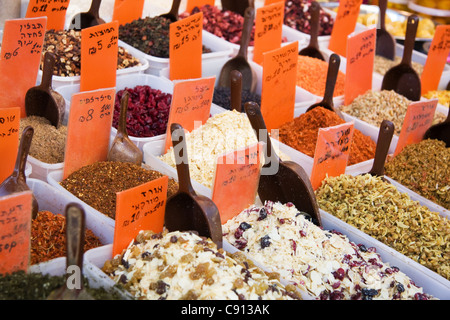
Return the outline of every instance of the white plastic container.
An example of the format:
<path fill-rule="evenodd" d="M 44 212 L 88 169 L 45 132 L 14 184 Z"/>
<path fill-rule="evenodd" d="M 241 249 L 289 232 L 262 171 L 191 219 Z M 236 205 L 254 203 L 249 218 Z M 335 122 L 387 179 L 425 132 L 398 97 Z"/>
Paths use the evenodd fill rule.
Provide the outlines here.
<path fill-rule="evenodd" d="M 59 170 L 62 170 L 64 167 L 64 162 L 52 164 L 45 163 L 30 155 L 27 158 L 27 163 L 29 163 L 33 168 L 33 170 L 30 175 L 30 178 L 33 178 L 38 179 L 45 182 L 47 181 L 47 175 L 51 172 Z"/>

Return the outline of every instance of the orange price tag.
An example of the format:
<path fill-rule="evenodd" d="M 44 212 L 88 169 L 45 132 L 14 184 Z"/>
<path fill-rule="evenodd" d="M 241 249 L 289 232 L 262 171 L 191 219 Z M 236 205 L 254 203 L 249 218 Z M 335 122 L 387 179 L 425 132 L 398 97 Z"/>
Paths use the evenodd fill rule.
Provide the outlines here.
<path fill-rule="evenodd" d="M 1 156 L 0 165 L 0 183 L 10 176 L 14 169 L 18 151 L 19 139 L 20 115 L 20 108 L 0 108 L 0 152 Z"/>
<path fill-rule="evenodd" d="M 25 97 L 27 90 L 36 85 L 36 81 L 40 63 L 45 34 L 47 17 L 42 17 L 38 18 L 34 18 L 7 20 L 5 22 L 0 57 L 0 95 L 0 108 L 21 107 L 21 117 L 26 117 L 25 106 Z"/>
<path fill-rule="evenodd" d="M 421 81 L 422 95 L 430 91 L 437 90 L 441 76 L 445 66 L 447 58 L 450 52 L 450 25 L 437 25 L 435 33 L 428 52 L 427 57 L 421 77 Z"/>
<path fill-rule="evenodd" d="M 76 93 L 72 97 L 67 132 L 63 179 L 80 168 L 98 161 L 106 161 L 109 148 L 109 143 L 114 109 L 115 89 L 102 89 L 93 91 Z"/>
<path fill-rule="evenodd" d="M 265 0 L 264 2 L 264 6 L 270 5 L 276 3 L 281 2 L 279 1 L 284 2 L 283 0 Z"/>
<path fill-rule="evenodd" d="M 333 177 L 344 173 L 347 165 L 354 130 L 354 126 L 353 122 L 350 122 L 331 127 L 319 129 L 317 142 L 314 156 L 314 160 L 311 175 L 311 181 L 313 189 L 316 190 L 320 185 L 322 181 L 326 176 Z"/>
<path fill-rule="evenodd" d="M 282 40 L 282 30 L 284 14 L 284 2 L 277 2 L 257 9 L 255 23 L 255 34 L 254 45 L 253 60 L 261 66 L 263 62 L 263 53 L 280 48 Z"/>
<path fill-rule="evenodd" d="M 169 46 L 169 76 L 171 80 L 189 79 L 196 78 L 200 78 L 202 74 L 202 41 L 203 19 L 203 12 L 199 12 L 186 18 L 170 24 Z M 190 57 L 187 61 L 186 57 Z"/>
<path fill-rule="evenodd" d="M 376 35 L 376 28 L 372 28 L 348 37 L 347 50 L 347 58 L 345 84 L 345 105 L 349 105 L 354 99 L 372 88 L 372 76 L 375 53 Z"/>
<path fill-rule="evenodd" d="M 407 145 L 421 142 L 427 129 L 431 126 L 437 105 L 439 99 L 432 99 L 430 100 L 413 102 L 408 106 L 404 121 L 403 122 L 396 148 L 394 154 L 395 157 Z"/>
<path fill-rule="evenodd" d="M 341 0 L 339 4 L 338 10 L 333 27 L 331 34 L 328 48 L 338 54 L 342 56 L 346 57 L 347 41 L 347 36 L 353 32 L 355 28 L 360 10 L 360 5 L 362 4 L 362 0 Z"/>
<path fill-rule="evenodd" d="M 172 99 L 172 104 L 170 110 L 166 134 L 165 153 L 169 149 L 172 143 L 171 138 L 170 127 L 172 123 L 179 123 L 183 128 L 189 132 L 193 130 L 197 124 L 203 125 L 209 117 L 214 90 L 215 81 L 215 77 L 209 77 L 190 80 L 175 81 Z"/>
<path fill-rule="evenodd" d="M 212 200 L 219 209 L 222 225 L 228 221 L 250 205 L 254 203 L 258 188 L 261 165 L 261 157 L 262 143 L 258 143 L 254 145 L 227 153 L 218 157 L 217 160 L 215 175 L 213 186 Z"/>
<path fill-rule="evenodd" d="M 261 112 L 265 121 L 268 131 L 278 128 L 283 124 L 294 119 L 294 112 L 296 85 L 298 54 L 298 43 L 297 41 L 277 49 L 264 53 L 262 90 L 261 99 Z"/>
<path fill-rule="evenodd" d="M 186 12 L 192 12 L 192 10 L 196 7 L 200 8 L 201 7 L 207 5 L 214 6 L 215 4 L 215 0 L 187 0 L 186 8 Z"/>
<path fill-rule="evenodd" d="M 112 21 L 118 21 L 120 26 L 131 22 L 140 18 L 141 18 L 143 10 L 144 4 L 144 0 L 115 0 L 114 5 L 113 12 Z"/>
<path fill-rule="evenodd" d="M 27 271 L 30 258 L 31 215 L 32 211 L 32 191 L 23 191 L 25 192 L 15 193 L 11 195 L 0 197 L 0 274 L 10 273 L 21 270 Z"/>
<path fill-rule="evenodd" d="M 118 53 L 118 21 L 112 22 L 103 24 L 88 28 L 82 29 L 81 34 L 81 58 L 80 91 L 88 91 L 103 88 L 111 88 L 116 86 L 116 77 Z"/>
<path fill-rule="evenodd" d="M 116 202 L 115 230 L 113 244 L 113 256 L 122 252 L 136 236 L 142 230 L 151 230 L 156 233 L 163 231 L 165 209 L 167 197 L 168 181 L 168 176 L 163 176 L 161 178 L 148 182 L 136 187 L 117 193 Z"/>
<path fill-rule="evenodd" d="M 53 29 L 58 30 L 63 30 L 65 22 L 66 17 L 66 13 L 70 2 L 70 0 L 55 0 L 51 1 L 45 0 L 30 0 L 27 9 L 25 16 L 27 18 L 42 17 L 44 16 L 48 18 L 46 29 L 47 30 Z"/>

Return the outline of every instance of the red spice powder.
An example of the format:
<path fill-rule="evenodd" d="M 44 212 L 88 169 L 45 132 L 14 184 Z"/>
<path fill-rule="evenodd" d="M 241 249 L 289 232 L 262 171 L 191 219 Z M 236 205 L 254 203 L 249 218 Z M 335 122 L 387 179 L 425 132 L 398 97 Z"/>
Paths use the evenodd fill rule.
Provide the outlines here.
<path fill-rule="evenodd" d="M 345 123 L 336 113 L 322 107 L 317 107 L 303 114 L 291 121 L 282 125 L 279 129 L 279 140 L 289 146 L 311 157 L 314 157 L 315 150 L 319 128 L 324 128 Z M 350 150 L 350 155 L 348 165 L 352 165 L 366 160 L 373 159 L 375 154 L 376 144 L 370 137 L 355 129 Z"/>

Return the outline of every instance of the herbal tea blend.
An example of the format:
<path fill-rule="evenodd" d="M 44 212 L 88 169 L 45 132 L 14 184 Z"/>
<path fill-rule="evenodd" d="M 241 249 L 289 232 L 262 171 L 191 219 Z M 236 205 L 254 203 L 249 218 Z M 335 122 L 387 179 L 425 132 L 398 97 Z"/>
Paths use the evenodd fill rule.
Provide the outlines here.
<path fill-rule="evenodd" d="M 228 110 L 231 110 L 231 89 L 226 87 L 216 87 L 214 90 L 213 103 L 222 107 Z M 246 102 L 256 102 L 259 106 L 261 103 L 261 95 L 254 93 L 252 93 L 248 90 L 242 90 L 241 97 L 241 111 L 245 113 L 245 108 L 244 106 Z"/>
<path fill-rule="evenodd" d="M 285 5 L 284 24 L 292 28 L 305 33 L 310 34 L 311 26 L 310 22 L 311 18 L 310 8 L 311 6 L 312 0 L 286 0 Z M 334 20 L 332 16 L 321 8 L 319 15 L 319 36 L 330 35 L 334 24 Z"/>

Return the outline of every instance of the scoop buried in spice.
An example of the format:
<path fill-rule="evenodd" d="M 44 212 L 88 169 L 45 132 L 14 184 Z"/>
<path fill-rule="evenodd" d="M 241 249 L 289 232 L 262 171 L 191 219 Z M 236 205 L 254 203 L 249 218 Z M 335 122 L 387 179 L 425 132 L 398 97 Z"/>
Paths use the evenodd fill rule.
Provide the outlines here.
<path fill-rule="evenodd" d="M 321 8 L 319 2 L 313 1 L 310 8 L 311 18 L 310 25 L 311 23 L 310 36 L 310 41 L 308 46 L 304 48 L 299 51 L 299 55 L 307 56 L 325 61 L 325 59 L 323 55 L 319 49 L 318 40 L 319 29 L 320 25 L 319 22 L 320 10 Z"/>
<path fill-rule="evenodd" d="M 99 17 L 99 9 L 101 4 L 101 0 L 93 0 L 90 8 L 87 12 L 83 12 L 78 14 L 73 17 L 69 26 L 69 30 L 72 29 L 79 30 L 91 27 L 105 23 L 105 21 Z"/>
<path fill-rule="evenodd" d="M 340 63 L 340 59 L 339 55 L 333 53 L 330 57 L 328 64 L 328 68 L 325 89 L 324 95 L 322 101 L 321 101 L 310 106 L 305 112 L 312 110 L 312 109 L 320 106 L 334 112 L 338 114 L 341 119 L 344 119 L 343 115 L 338 109 L 334 108 L 333 96 L 337 78 L 338 76 Z"/>
<path fill-rule="evenodd" d="M 55 63 L 55 55 L 50 52 L 46 52 L 44 56 L 44 65 L 41 83 L 41 85 L 30 88 L 27 92 L 25 98 L 25 108 L 27 116 L 32 116 L 32 115 L 44 117 L 49 120 L 51 124 L 57 128 L 60 126 L 64 117 L 65 109 L 65 101 L 62 95 L 52 89 L 52 82 L 53 70 Z"/>
<path fill-rule="evenodd" d="M 128 107 L 129 95 L 128 91 L 125 91 L 121 99 L 121 104 L 120 115 L 117 133 L 113 142 L 111 148 L 108 153 L 107 160 L 110 161 L 129 162 L 134 163 L 137 165 L 141 165 L 143 160 L 143 152 L 129 139 L 126 126 L 127 114 Z"/>
<path fill-rule="evenodd" d="M 230 87 L 230 77 L 233 70 L 239 71 L 242 75 L 242 86 L 243 90 L 248 90 L 252 93 L 256 91 L 257 79 L 256 74 L 250 65 L 247 59 L 247 51 L 254 19 L 254 7 L 248 7 L 245 11 L 243 28 L 242 33 L 240 47 L 237 55 L 225 63 L 221 70 L 218 81 L 218 87 Z"/>
<path fill-rule="evenodd" d="M 235 110 L 239 112 L 242 112 L 242 75 L 238 70 L 235 70 L 231 71 L 231 83 L 230 102 L 231 110 Z"/>
<path fill-rule="evenodd" d="M 449 111 L 447 115 L 447 117 L 445 121 L 431 126 L 425 133 L 423 139 L 436 139 L 445 142 L 447 148 L 450 148 L 450 103 L 449 106 Z"/>
<path fill-rule="evenodd" d="M 195 231 L 201 236 L 209 237 L 219 248 L 222 248 L 222 231 L 220 215 L 217 207 L 211 199 L 201 195 L 197 195 L 192 186 L 190 178 L 186 141 L 184 129 L 181 125 L 175 123 L 171 125 L 171 134 L 177 170 L 179 186 L 178 192 L 167 199 L 164 221 L 165 225 L 169 232 L 176 231 Z"/>
<path fill-rule="evenodd" d="M 66 284 L 63 286 L 51 292 L 47 299 L 48 300 L 95 300 L 84 287 L 82 269 L 83 263 L 85 224 L 85 213 L 81 205 L 74 203 L 68 203 L 65 209 L 66 223 L 66 250 L 67 254 L 66 259 Z"/>
<path fill-rule="evenodd" d="M 385 21 L 385 17 L 387 5 L 387 0 L 380 0 L 378 4 L 379 8 L 379 15 L 380 27 L 376 31 L 376 50 L 375 54 L 386 58 L 394 61 L 395 55 L 395 41 L 391 34 L 386 30 Z"/>
<path fill-rule="evenodd" d="M 162 17 L 168 19 L 172 22 L 174 22 L 178 21 L 178 13 L 181 0 L 175 0 L 172 2 L 172 6 L 169 12 L 165 14 L 160 15 L 160 17 Z"/>
<path fill-rule="evenodd" d="M 12 174 L 7 178 L 0 184 L 0 196 L 4 196 L 13 194 L 19 192 L 30 190 L 26 182 L 25 169 L 28 155 L 34 131 L 33 127 L 27 126 L 23 131 L 21 137 L 16 160 L 15 167 Z M 38 203 L 34 195 L 32 195 L 32 219 L 34 219 L 38 213 L 39 209 Z"/>
<path fill-rule="evenodd" d="M 245 103 L 245 110 L 252 126 L 256 133 L 258 140 L 266 143 L 265 162 L 262 169 L 258 189 L 258 194 L 262 202 L 269 201 L 278 201 L 284 203 L 291 202 L 306 216 L 310 218 L 315 225 L 322 226 L 318 205 L 315 196 L 309 177 L 300 165 L 291 161 L 282 161 L 278 156 L 273 148 L 266 126 L 259 107 L 256 103 L 252 102 Z"/>

